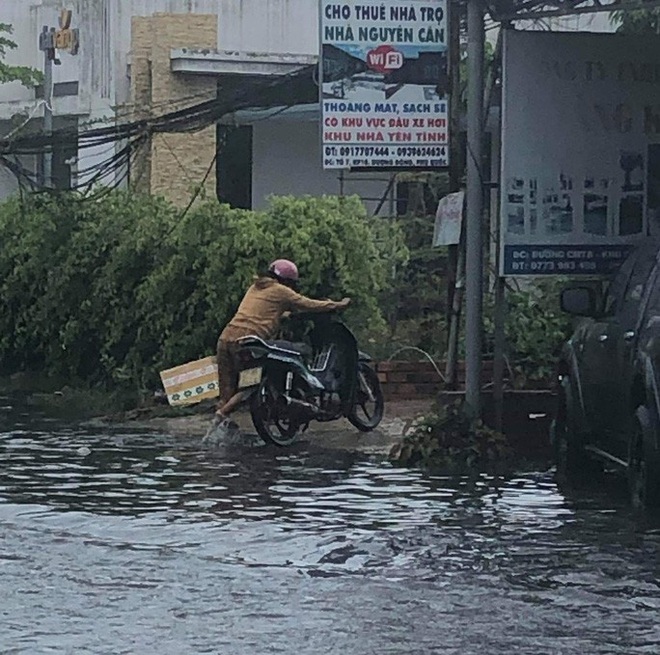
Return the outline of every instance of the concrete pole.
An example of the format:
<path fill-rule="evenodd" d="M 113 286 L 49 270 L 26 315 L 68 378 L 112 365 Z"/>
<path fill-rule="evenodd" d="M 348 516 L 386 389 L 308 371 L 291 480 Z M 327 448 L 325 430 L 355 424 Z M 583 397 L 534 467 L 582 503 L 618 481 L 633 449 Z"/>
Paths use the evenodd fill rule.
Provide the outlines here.
<path fill-rule="evenodd" d="M 467 111 L 467 156 L 466 269 L 466 402 L 468 410 L 475 419 L 481 415 L 481 384 L 483 308 L 483 260 L 482 237 L 483 184 L 481 172 L 483 133 L 483 100 L 484 44 L 485 35 L 483 6 L 480 0 L 467 0 L 467 29 L 468 33 L 467 52 L 468 76 Z"/>
<path fill-rule="evenodd" d="M 460 145 L 460 126 L 461 98 L 457 91 L 460 87 L 460 29 L 462 8 L 456 3 L 449 12 L 449 46 L 450 88 L 452 92 L 450 98 L 450 133 L 449 188 L 450 193 L 459 191 L 463 182 L 464 163 Z M 447 324 L 449 328 L 445 374 L 445 388 L 452 390 L 456 388 L 459 337 L 460 329 L 460 315 L 463 293 L 465 254 L 464 227 L 457 245 L 448 245 L 447 276 Z"/>
<path fill-rule="evenodd" d="M 506 307 L 506 289 L 505 278 L 500 275 L 500 247 L 501 228 L 499 195 L 500 189 L 491 188 L 490 205 L 491 210 L 490 221 L 491 229 L 495 236 L 494 243 L 490 242 L 491 255 L 496 264 L 495 269 L 494 344 L 493 361 L 493 397 L 495 409 L 495 427 L 498 431 L 503 432 L 504 424 L 504 373 L 506 338 L 505 329 Z M 501 145 L 500 130 L 496 129 L 491 140 L 491 158 L 490 179 L 499 181 L 500 175 L 501 153 Z M 498 40 L 498 46 L 496 54 L 497 59 L 501 41 Z M 494 71 L 491 71 L 491 80 L 494 79 Z M 483 113 L 487 117 L 487 110 Z M 486 107 L 489 102 L 486 98 Z"/>
<path fill-rule="evenodd" d="M 53 127 L 52 101 L 53 83 L 53 62 L 50 56 L 50 50 L 44 50 L 44 134 L 49 137 L 52 133 Z M 52 147 L 46 146 L 44 153 L 44 186 L 48 188 L 52 187 Z M 44 26 L 43 31 L 47 32 L 48 28 Z"/>
<path fill-rule="evenodd" d="M 454 291 L 452 295 L 452 305 L 450 309 L 449 338 L 445 374 L 446 387 L 451 390 L 456 389 L 459 336 L 460 328 L 460 316 L 463 299 L 465 282 L 465 239 L 462 233 L 458 246 L 454 246 L 457 250 L 454 285 Z"/>

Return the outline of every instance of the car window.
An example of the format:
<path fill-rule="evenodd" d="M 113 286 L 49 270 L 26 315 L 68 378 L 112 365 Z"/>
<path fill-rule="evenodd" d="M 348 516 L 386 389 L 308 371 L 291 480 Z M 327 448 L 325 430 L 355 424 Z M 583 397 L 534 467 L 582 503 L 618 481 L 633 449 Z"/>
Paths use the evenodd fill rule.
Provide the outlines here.
<path fill-rule="evenodd" d="M 652 286 L 650 290 L 649 296 L 645 311 L 644 320 L 645 325 L 652 320 L 660 320 L 660 274 L 657 270 L 651 281 Z"/>
<path fill-rule="evenodd" d="M 611 315 L 617 312 L 621 305 L 638 255 L 638 251 L 633 251 L 626 259 L 611 282 L 605 296 L 603 308 L 605 315 Z"/>
<path fill-rule="evenodd" d="M 641 251 L 636 259 L 630 276 L 627 283 L 622 302 L 617 308 L 617 312 L 620 316 L 622 324 L 625 328 L 630 328 L 637 324 L 639 317 L 640 305 L 648 290 L 646 286 L 647 282 L 651 273 L 654 268 L 657 256 L 656 250 L 647 248 Z"/>
<path fill-rule="evenodd" d="M 637 311 L 644 292 L 645 284 L 654 266 L 658 253 L 658 248 L 654 246 L 636 248 L 630 253 L 609 285 L 603 303 L 603 310 L 605 315 L 609 316 L 623 311 L 626 304 L 626 311 Z"/>

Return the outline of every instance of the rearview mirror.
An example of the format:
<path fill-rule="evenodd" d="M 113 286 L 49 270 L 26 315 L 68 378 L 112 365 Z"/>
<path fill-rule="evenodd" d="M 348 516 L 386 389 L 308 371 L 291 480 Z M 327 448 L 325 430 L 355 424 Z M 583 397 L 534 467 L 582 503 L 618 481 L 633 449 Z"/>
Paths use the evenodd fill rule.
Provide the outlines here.
<path fill-rule="evenodd" d="M 572 287 L 562 290 L 560 297 L 560 304 L 562 311 L 573 315 L 594 317 L 598 314 L 597 299 L 596 294 L 592 288 L 586 287 Z"/>

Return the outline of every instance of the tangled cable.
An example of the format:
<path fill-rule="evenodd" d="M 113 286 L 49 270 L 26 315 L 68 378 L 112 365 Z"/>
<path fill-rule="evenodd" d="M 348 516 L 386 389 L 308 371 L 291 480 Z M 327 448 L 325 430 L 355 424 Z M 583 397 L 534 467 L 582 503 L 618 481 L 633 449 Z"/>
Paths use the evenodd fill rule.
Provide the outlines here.
<path fill-rule="evenodd" d="M 217 97 L 177 110 L 154 117 L 142 118 L 113 125 L 86 129 L 66 128 L 56 130 L 49 134 L 41 133 L 16 134 L 17 130 L 0 140 L 0 164 L 8 168 L 18 179 L 20 183 L 25 183 L 33 189 L 41 189 L 37 176 L 20 162 L 19 157 L 52 152 L 58 148 L 75 146 L 80 161 L 80 152 L 105 145 L 114 145 L 109 156 L 78 169 L 78 179 L 85 180 L 72 187 L 77 190 L 90 189 L 112 173 L 121 170 L 121 174 L 115 177 L 114 186 L 118 186 L 126 177 L 128 169 L 139 151 L 149 140 L 152 135 L 159 133 L 187 133 L 196 132 L 216 123 L 229 114 L 244 109 L 266 109 L 276 107 L 288 108 L 300 102 L 296 84 L 312 79 L 317 66 L 309 65 L 290 73 L 266 79 L 253 79 L 242 82 L 240 87 L 232 84 L 226 88 L 219 87 Z"/>

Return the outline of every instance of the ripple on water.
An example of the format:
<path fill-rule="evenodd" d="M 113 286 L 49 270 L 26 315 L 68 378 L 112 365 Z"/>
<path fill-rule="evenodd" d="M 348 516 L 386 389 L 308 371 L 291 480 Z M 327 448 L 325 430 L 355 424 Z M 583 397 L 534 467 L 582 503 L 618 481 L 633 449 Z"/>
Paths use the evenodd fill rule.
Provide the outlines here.
<path fill-rule="evenodd" d="M 22 417 L 19 425 L 0 434 L 0 567 L 3 583 L 1 652 L 177 653 L 188 652 L 461 653 L 530 653 L 655 653 L 659 651 L 658 525 L 641 523 L 622 503 L 597 488 L 584 500 L 559 489 L 551 473 L 467 477 L 430 476 L 344 453 L 238 448 L 214 455 L 164 434 L 34 422 Z"/>

